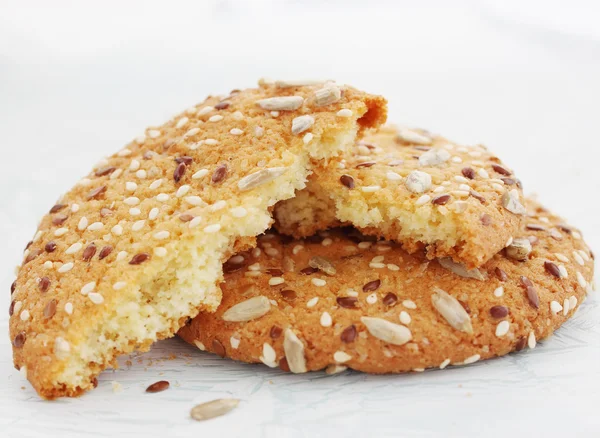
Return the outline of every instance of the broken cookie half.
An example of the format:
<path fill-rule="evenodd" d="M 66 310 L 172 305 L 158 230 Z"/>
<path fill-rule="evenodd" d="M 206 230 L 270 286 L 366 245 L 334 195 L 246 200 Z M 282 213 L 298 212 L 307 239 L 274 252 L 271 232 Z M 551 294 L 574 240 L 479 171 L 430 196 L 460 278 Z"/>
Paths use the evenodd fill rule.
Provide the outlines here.
<path fill-rule="evenodd" d="M 210 97 L 161 126 L 149 128 L 125 148 L 101 162 L 49 210 L 26 249 L 22 265 L 11 291 L 10 330 L 15 364 L 43 398 L 77 395 L 95 386 L 95 377 L 122 353 L 147 349 L 156 340 L 172 336 L 186 320 L 201 311 L 215 311 L 221 300 L 222 263 L 236 251 L 253 244 L 255 236 L 264 232 L 272 222 L 270 210 L 276 202 L 292 197 L 296 191 L 302 189 L 314 163 L 346 152 L 365 129 L 376 128 L 386 119 L 385 99 L 332 83 L 302 84 L 279 83 L 241 91 L 237 90 L 224 97 Z"/>
<path fill-rule="evenodd" d="M 425 248 L 429 258 L 448 257 L 470 269 L 480 266 L 511 242 L 523 223 L 526 211 L 522 201 L 521 184 L 509 167 L 483 146 L 462 146 L 423 131 L 415 131 L 390 126 L 382 128 L 379 132 L 356 143 L 351 153 L 318 169 L 310 177 L 307 187 L 293 198 L 277 204 L 275 213 L 277 230 L 298 238 L 312 235 L 317 231 L 343 224 L 351 224 L 363 232 L 399 242 L 410 253 Z"/>

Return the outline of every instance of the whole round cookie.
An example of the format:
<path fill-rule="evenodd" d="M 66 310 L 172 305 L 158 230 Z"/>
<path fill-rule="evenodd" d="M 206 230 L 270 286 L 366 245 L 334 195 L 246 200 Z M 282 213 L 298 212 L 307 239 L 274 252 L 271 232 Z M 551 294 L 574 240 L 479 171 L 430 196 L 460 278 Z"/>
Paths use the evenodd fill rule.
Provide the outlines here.
<path fill-rule="evenodd" d="M 223 300 L 216 313 L 201 313 L 177 332 L 185 341 L 222 356 L 247 362 L 260 362 L 297 373 L 326 368 L 330 373 L 348 368 L 373 373 L 389 373 L 465 364 L 535 346 L 537 340 L 547 337 L 574 313 L 592 287 L 593 256 L 578 232 L 547 211 L 530 202 L 530 214 L 511 245 L 478 269 L 468 270 L 448 259 L 430 261 L 421 253 L 410 255 L 393 242 L 376 241 L 348 228 L 337 229 L 300 241 L 276 234 L 262 236 L 256 249 L 233 256 L 225 265 L 226 275 L 222 284 Z"/>
<path fill-rule="evenodd" d="M 103 161 L 50 209 L 26 249 L 23 264 L 11 289 L 10 330 L 15 363 L 42 397 L 72 396 L 94 387 L 96 374 L 114 362 L 116 355 L 147 347 L 157 339 L 172 336 L 188 317 L 194 317 L 200 310 L 214 311 L 219 304 L 223 262 L 237 250 L 253 245 L 255 236 L 264 232 L 272 222 L 270 210 L 277 201 L 293 196 L 295 191 L 302 188 L 313 163 L 344 152 L 365 129 L 377 127 L 385 118 L 385 99 L 333 83 L 278 82 L 255 89 L 235 90 L 226 96 L 209 97 L 161 126 L 150 128 L 119 152 Z"/>
<path fill-rule="evenodd" d="M 307 188 L 292 199 L 279 203 L 276 208 L 277 227 L 280 232 L 300 238 L 345 222 L 359 228 L 362 232 L 401 242 L 405 250 L 412 253 L 425 247 L 429 258 L 450 257 L 470 268 L 480 266 L 506 246 L 506 242 L 517 233 L 523 222 L 525 209 L 521 202 L 522 192 L 520 182 L 509 168 L 483 146 L 462 146 L 423 131 L 413 131 L 389 126 L 357 143 L 351 153 L 318 169 L 310 176 Z"/>

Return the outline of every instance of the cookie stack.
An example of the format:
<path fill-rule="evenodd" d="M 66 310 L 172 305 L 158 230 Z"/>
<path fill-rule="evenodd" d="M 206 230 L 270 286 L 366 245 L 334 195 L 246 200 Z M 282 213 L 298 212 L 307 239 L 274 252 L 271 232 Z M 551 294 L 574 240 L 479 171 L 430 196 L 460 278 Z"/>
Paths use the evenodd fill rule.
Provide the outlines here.
<path fill-rule="evenodd" d="M 304 81 L 261 82 L 258 89 L 234 90 L 226 96 L 212 96 L 161 126 L 151 127 L 115 155 L 103 160 L 50 209 L 25 251 L 23 263 L 11 289 L 10 328 L 15 364 L 43 398 L 74 396 L 96 386 L 96 376 L 124 353 L 148 349 L 154 341 L 177 334 L 200 349 L 245 362 L 258 362 L 296 373 L 325 369 L 330 374 L 349 368 L 374 373 L 413 371 L 469 363 L 533 346 L 571 316 L 591 289 L 594 259 L 578 231 L 523 195 L 520 181 L 504 163 L 482 146 L 461 146 L 425 131 L 381 126 L 386 120 L 386 100 L 334 82 Z"/>

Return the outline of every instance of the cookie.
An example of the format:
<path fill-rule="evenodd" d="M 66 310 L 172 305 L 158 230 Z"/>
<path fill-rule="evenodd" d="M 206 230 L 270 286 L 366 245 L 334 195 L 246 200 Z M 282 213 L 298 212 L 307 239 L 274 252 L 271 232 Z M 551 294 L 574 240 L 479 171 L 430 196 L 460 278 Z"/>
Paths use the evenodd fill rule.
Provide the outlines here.
<path fill-rule="evenodd" d="M 465 364 L 536 346 L 537 340 L 547 337 L 573 314 L 591 289 L 593 270 L 593 256 L 577 231 L 549 212 L 531 202 L 531 213 L 511 244 L 478 269 L 467 270 L 449 258 L 431 261 L 421 252 L 410 255 L 393 242 L 373 240 L 347 228 L 332 230 L 300 241 L 276 234 L 268 234 L 259 238 L 259 248 L 233 256 L 225 265 L 227 273 L 222 284 L 223 301 L 215 314 L 201 313 L 178 333 L 185 341 L 224 357 L 280 368 L 298 373 L 326 368 L 331 373 L 349 368 L 371 373 L 394 373 Z"/>
<path fill-rule="evenodd" d="M 376 127 L 386 118 L 385 99 L 331 83 L 307 84 L 279 83 L 241 91 L 235 90 L 226 96 L 209 98 L 160 126 L 150 128 L 119 152 L 101 162 L 49 210 L 26 249 L 23 262 L 11 291 L 10 330 L 15 363 L 42 397 L 73 396 L 93 387 L 97 373 L 113 363 L 117 354 L 147 349 L 153 341 L 173 335 L 187 319 L 201 310 L 214 311 L 219 304 L 223 262 L 235 252 L 253 245 L 255 236 L 264 232 L 272 222 L 270 211 L 276 202 L 293 196 L 296 190 L 303 188 L 312 163 L 344 152 L 364 130 Z"/>
<path fill-rule="evenodd" d="M 358 227 L 362 232 L 401 242 L 406 250 L 411 253 L 426 247 L 428 258 L 449 257 L 469 268 L 480 266 L 502 249 L 523 223 L 525 208 L 521 202 L 522 192 L 520 182 L 509 168 L 483 146 L 461 146 L 423 131 L 411 131 L 388 126 L 378 133 L 357 143 L 352 153 L 343 160 L 334 161 L 324 168 L 315 170 L 304 193 L 299 193 L 295 198 L 279 203 L 275 213 L 278 231 L 300 238 L 345 222 Z"/>

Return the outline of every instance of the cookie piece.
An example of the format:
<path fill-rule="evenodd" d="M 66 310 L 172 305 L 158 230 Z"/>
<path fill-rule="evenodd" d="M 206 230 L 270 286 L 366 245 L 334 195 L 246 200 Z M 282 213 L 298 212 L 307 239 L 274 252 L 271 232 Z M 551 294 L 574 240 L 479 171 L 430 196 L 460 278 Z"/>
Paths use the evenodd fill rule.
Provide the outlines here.
<path fill-rule="evenodd" d="M 406 250 L 412 253 L 426 246 L 428 258 L 449 257 L 471 268 L 480 266 L 502 249 L 523 223 L 525 209 L 520 200 L 522 196 L 521 184 L 510 169 L 483 146 L 459 146 L 443 138 L 426 133 L 386 127 L 376 134 L 357 143 L 351 155 L 342 160 L 331 162 L 325 169 L 317 169 L 310 179 L 305 193 L 298 194 L 295 198 L 277 205 L 275 215 L 279 231 L 300 238 L 345 222 L 358 227 L 362 232 L 401 242 Z"/>
<path fill-rule="evenodd" d="M 593 256 L 578 232 L 547 211 L 532 204 L 532 212 L 510 247 L 496 255 L 482 267 L 470 271 L 448 259 L 430 261 L 421 253 L 410 255 L 393 242 L 375 240 L 345 229 L 337 229 L 300 241 L 291 241 L 285 236 L 269 234 L 259 238 L 259 248 L 234 256 L 227 262 L 222 303 L 215 314 L 202 313 L 177 333 L 187 342 L 225 357 L 282 368 L 296 373 L 326 368 L 330 373 L 348 368 L 373 373 L 420 371 L 426 368 L 465 364 L 535 346 L 537 340 L 547 337 L 573 314 L 591 288 Z"/>
<path fill-rule="evenodd" d="M 99 163 L 94 170 L 53 206 L 25 251 L 24 261 L 12 289 L 10 330 L 15 362 L 42 397 L 73 396 L 93 387 L 96 374 L 113 363 L 117 354 L 147 349 L 153 341 L 173 335 L 186 319 L 201 310 L 214 311 L 222 298 L 217 284 L 222 278 L 222 263 L 236 251 L 253 244 L 254 236 L 263 233 L 272 221 L 270 210 L 277 201 L 293 196 L 295 191 L 303 187 L 313 161 L 331 157 L 347 149 L 361 131 L 378 126 L 385 117 L 385 100 L 348 87 L 322 83 L 309 86 L 284 87 L 273 85 L 233 92 L 224 97 L 210 97 L 161 126 L 150 128 L 119 152 Z"/>

